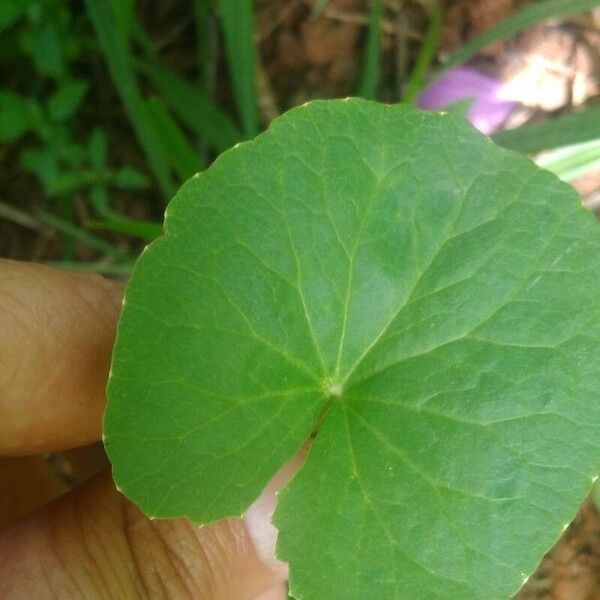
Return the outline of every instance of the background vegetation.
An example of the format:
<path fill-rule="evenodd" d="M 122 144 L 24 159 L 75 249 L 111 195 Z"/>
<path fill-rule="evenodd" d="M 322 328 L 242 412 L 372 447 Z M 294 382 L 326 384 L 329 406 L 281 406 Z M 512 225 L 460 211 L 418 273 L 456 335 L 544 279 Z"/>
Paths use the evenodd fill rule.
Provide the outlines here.
<path fill-rule="evenodd" d="M 131 0 L 87 0 L 83 3 L 58 0 L 2 0 L 0 12 L 0 208 L 0 254 L 55 262 L 64 266 L 92 268 L 107 273 L 127 273 L 143 242 L 159 234 L 163 206 L 186 178 L 208 166 L 216 155 L 238 142 L 256 136 L 278 113 L 310 98 L 355 95 L 392 102 L 415 102 L 424 85 L 451 67 L 472 61 L 481 51 L 550 19 L 580 19 L 558 25 L 592 27 L 590 12 L 599 3 L 592 0 L 518 1 L 487 3 L 494 16 L 480 35 L 463 34 L 453 53 L 443 48 L 449 17 L 463 4 L 470 10 L 479 2 L 375 0 L 267 0 L 173 0 L 159 3 Z M 569 105 L 553 113 L 534 116 L 532 124 L 498 133 L 498 143 L 529 153 L 586 141 L 586 145 L 546 158 L 545 166 L 580 176 L 599 165 L 600 109 L 592 100 L 574 114 Z M 301 67 L 307 56 L 319 75 Z M 293 39 L 286 42 L 285 35 L 302 37 L 300 53 Z"/>

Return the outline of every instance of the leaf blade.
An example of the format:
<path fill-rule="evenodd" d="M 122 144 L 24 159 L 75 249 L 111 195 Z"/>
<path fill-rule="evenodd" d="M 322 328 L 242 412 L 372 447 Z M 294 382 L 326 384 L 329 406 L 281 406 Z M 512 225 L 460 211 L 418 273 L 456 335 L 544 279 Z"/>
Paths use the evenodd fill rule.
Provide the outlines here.
<path fill-rule="evenodd" d="M 227 115 L 220 110 L 201 93 L 200 89 L 193 86 L 157 63 L 152 63 L 148 61 L 140 61 L 137 68 L 146 76 L 169 103 L 182 121 L 201 139 L 205 139 L 220 151 L 225 151 L 242 139 L 242 135 Z"/>
<path fill-rule="evenodd" d="M 172 168 L 177 174 L 182 183 L 201 169 L 199 154 L 193 149 L 177 124 L 165 107 L 163 103 L 154 96 L 144 102 L 147 119 L 156 133 L 156 137 L 163 149 L 163 153 L 168 159 Z"/>
<path fill-rule="evenodd" d="M 493 135 L 492 139 L 501 146 L 524 153 L 534 153 L 549 149 L 592 140 L 600 138 L 600 107 L 591 106 L 580 111 L 560 116 L 537 123 L 527 124 L 515 129 L 502 131 Z"/>
<path fill-rule="evenodd" d="M 256 75 L 256 49 L 254 39 L 254 13 L 252 0 L 220 0 L 219 7 L 225 42 L 226 53 L 233 86 L 235 99 L 243 129 L 247 138 L 251 138 L 258 134 L 260 129 L 257 96 L 255 81 Z"/>
<path fill-rule="evenodd" d="M 536 564 L 590 489 L 600 453 L 599 325 L 590 309 L 600 291 L 600 268 L 586 259 L 600 250 L 598 223 L 583 209 L 574 191 L 521 156 L 499 149 L 459 118 L 414 109 L 354 100 L 310 103 L 276 120 L 265 134 L 224 154 L 207 171 L 187 182 L 169 208 L 164 234 L 137 262 L 119 327 L 109 389 L 105 440 L 119 486 L 153 516 L 189 516 L 201 522 L 242 513 L 275 471 L 318 428 L 307 463 L 281 496 L 275 519 L 280 529 L 279 556 L 291 564 L 291 593 L 304 598 L 354 599 L 423 597 L 448 600 L 505 599 Z M 536 530 L 536 540 L 522 536 L 521 518 Z"/>
<path fill-rule="evenodd" d="M 118 17 L 115 13 L 111 3 L 100 0 L 86 0 L 86 6 L 88 14 L 93 25 L 101 48 L 105 57 L 113 80 L 130 119 L 137 137 L 145 153 L 164 194 L 168 198 L 172 196 L 175 190 L 170 171 L 152 127 L 148 123 L 143 100 L 138 90 L 132 66 L 133 62 L 127 38 L 127 33 L 120 28 Z"/>
<path fill-rule="evenodd" d="M 364 60 L 364 64 L 359 89 L 359 96 L 369 99 L 376 99 L 378 90 L 381 44 L 381 29 L 382 5 L 381 0 L 373 0 L 371 4 L 369 22 L 367 44 Z"/>

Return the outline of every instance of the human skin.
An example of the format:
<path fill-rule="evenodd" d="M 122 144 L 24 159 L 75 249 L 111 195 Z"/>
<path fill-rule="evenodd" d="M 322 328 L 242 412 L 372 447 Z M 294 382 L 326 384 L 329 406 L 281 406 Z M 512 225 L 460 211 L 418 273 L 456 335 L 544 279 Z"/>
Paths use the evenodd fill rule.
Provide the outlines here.
<path fill-rule="evenodd" d="M 0 596 L 1 600 L 90 599 L 120 599 L 279 600 L 287 597 L 285 592 L 286 566 L 271 559 L 274 533 L 267 519 L 274 502 L 273 489 L 266 491 L 247 522 L 234 518 L 201 528 L 184 519 L 149 521 L 115 489 L 109 473 L 105 473 L 0 531 Z M 111 351 L 122 294 L 122 286 L 93 274 L 68 272 L 44 266 L 0 259 L 0 456 L 22 456 L 69 449 L 99 440 Z"/>

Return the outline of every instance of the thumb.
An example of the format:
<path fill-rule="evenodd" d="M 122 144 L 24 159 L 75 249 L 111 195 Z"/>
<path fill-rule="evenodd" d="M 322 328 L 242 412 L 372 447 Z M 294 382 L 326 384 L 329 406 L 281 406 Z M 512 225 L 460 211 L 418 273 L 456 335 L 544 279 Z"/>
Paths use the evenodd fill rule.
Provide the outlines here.
<path fill-rule="evenodd" d="M 73 447 L 100 439 L 102 415 L 105 401 L 104 393 L 123 286 L 93 274 L 81 272 L 70 272 L 32 263 L 23 263 L 0 259 L 0 454 L 30 454 Z"/>

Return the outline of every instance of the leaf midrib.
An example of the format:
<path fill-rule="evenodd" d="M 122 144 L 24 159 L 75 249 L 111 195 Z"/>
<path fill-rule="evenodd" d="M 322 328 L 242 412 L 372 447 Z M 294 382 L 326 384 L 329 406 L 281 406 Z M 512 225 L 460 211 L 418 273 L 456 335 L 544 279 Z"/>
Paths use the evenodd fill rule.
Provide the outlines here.
<path fill-rule="evenodd" d="M 421 272 L 398 308 L 393 313 L 391 317 L 382 329 L 367 346 L 341 379 L 338 384 L 344 389 L 360 365 L 371 352 L 386 333 L 403 310 L 408 305 L 419 285 L 437 258 L 452 236 L 462 213 L 469 189 L 473 182 L 467 186 L 461 181 L 458 173 L 452 163 L 445 144 L 440 144 L 449 169 L 453 176 L 456 186 L 462 190 L 461 202 L 454 217 L 445 232 L 441 242 L 427 265 Z M 389 173 L 379 179 L 378 177 L 373 195 L 359 228 L 352 258 L 354 259 L 356 251 L 360 245 L 360 240 L 363 230 L 364 221 L 375 204 L 383 182 Z M 336 367 L 336 375 L 338 372 L 340 359 L 343 354 L 343 347 L 345 339 L 345 334 L 340 338 L 340 345 L 338 353 L 338 363 Z M 350 295 L 350 283 L 352 281 L 353 259 L 350 265 L 349 283 L 347 293 L 347 301 Z M 346 305 L 343 334 L 346 330 L 347 310 Z"/>

